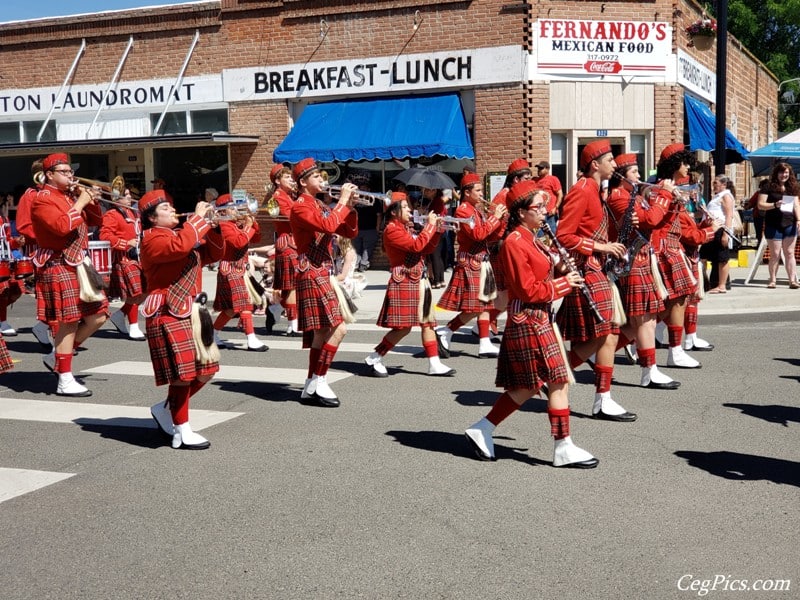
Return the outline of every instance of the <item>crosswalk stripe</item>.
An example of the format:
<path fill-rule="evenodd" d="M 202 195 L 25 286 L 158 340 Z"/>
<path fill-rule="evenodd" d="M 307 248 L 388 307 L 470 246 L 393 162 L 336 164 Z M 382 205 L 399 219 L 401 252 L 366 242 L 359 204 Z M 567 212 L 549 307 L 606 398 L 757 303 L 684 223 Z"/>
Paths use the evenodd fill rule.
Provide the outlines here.
<path fill-rule="evenodd" d="M 35 400 L 12 398 L 0 398 L 0 419 L 60 423 L 74 423 L 80 425 L 88 424 L 121 427 L 156 428 L 156 424 L 151 415 L 149 407 Z M 244 414 L 239 412 L 232 412 L 192 409 L 191 414 L 192 429 L 199 430 L 222 423 Z"/>
<path fill-rule="evenodd" d="M 221 365 L 219 372 L 215 375 L 214 380 L 248 381 L 252 382 L 294 384 L 302 386 L 306 380 L 307 372 L 306 368 L 301 369 Z M 119 374 L 154 377 L 151 362 L 138 361 L 119 361 L 80 371 L 84 373 L 111 374 Z M 335 382 L 353 376 L 346 372 L 330 370 L 327 375 L 328 382 Z"/>
<path fill-rule="evenodd" d="M 375 346 L 379 343 L 382 336 L 376 336 L 375 341 L 370 343 L 350 342 L 345 339 L 341 344 L 337 352 L 349 352 L 363 354 L 368 354 L 374 351 Z M 299 350 L 305 352 L 309 352 L 301 348 L 301 343 L 298 338 L 293 339 L 290 338 L 286 339 L 269 339 L 265 340 L 271 351 L 274 350 Z M 421 345 L 417 346 L 409 346 L 399 345 L 393 348 L 392 353 L 407 354 L 412 354 L 422 351 Z M 238 350 L 246 350 L 246 341 L 231 339 L 226 341 Z M 221 350 L 223 363 L 226 358 L 225 350 Z"/>
<path fill-rule="evenodd" d="M 10 468 L 4 468 L 0 467 L 0 503 L 10 499 L 36 490 L 58 482 L 71 477 L 76 473 L 63 473 Z"/>

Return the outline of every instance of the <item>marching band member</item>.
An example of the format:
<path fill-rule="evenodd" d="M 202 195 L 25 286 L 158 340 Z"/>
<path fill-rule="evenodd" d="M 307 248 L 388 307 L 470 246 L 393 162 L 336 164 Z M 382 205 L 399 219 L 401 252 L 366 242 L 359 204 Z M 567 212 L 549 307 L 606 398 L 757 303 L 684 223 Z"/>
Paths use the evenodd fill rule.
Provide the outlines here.
<path fill-rule="evenodd" d="M 31 209 L 32 203 L 42 186 L 41 182 L 36 179 L 43 175 L 42 159 L 36 159 L 31 166 L 31 173 L 35 183 L 25 191 L 18 201 L 16 217 L 16 224 L 18 233 L 25 238 L 25 245 L 23 253 L 27 258 L 33 258 L 37 247 L 31 216 Z M 31 331 L 42 346 L 51 347 L 50 330 L 47 324 L 37 320 Z"/>
<path fill-rule="evenodd" d="M 658 185 L 655 189 L 660 200 L 655 200 L 656 203 L 667 203 L 669 207 L 668 216 L 652 231 L 651 243 L 657 253 L 659 266 L 667 292 L 666 306 L 661 319 L 666 322 L 669 341 L 669 350 L 667 366 L 681 368 L 700 368 L 700 363 L 685 352 L 682 343 L 686 305 L 691 295 L 695 293 L 698 282 L 697 275 L 692 272 L 691 264 L 681 243 L 682 230 L 686 228 L 682 221 L 689 221 L 685 206 L 675 185 L 676 181 L 687 180 L 690 169 L 694 163 L 694 158 L 681 142 L 667 145 L 661 153 L 657 168 Z M 716 226 L 704 229 L 706 241 L 712 239 Z M 687 216 L 681 218 L 681 213 Z"/>
<path fill-rule="evenodd" d="M 14 304 L 22 295 L 25 291 L 24 279 L 15 276 L 10 272 L 11 266 L 10 260 L 4 265 L 9 272 L 6 277 L 0 277 L 0 332 L 5 337 L 12 337 L 17 336 L 17 332 L 8 321 L 8 307 Z M 0 241 L 5 247 L 9 260 L 13 250 L 21 250 L 25 244 L 25 236 L 12 237 L 10 224 L 0 214 Z"/>
<path fill-rule="evenodd" d="M 231 207 L 227 212 L 233 220 L 221 221 L 219 225 L 225 244 L 224 254 L 218 265 L 216 290 L 213 309 L 220 312 L 214 323 L 215 342 L 221 347 L 228 347 L 227 343 L 220 341 L 218 335 L 228 321 L 238 314 L 241 328 L 247 336 L 247 351 L 263 352 L 268 350 L 267 346 L 256 337 L 254 330 L 252 307 L 254 303 L 253 295 L 248 288 L 248 250 L 250 242 L 259 242 L 261 238 L 260 228 L 251 215 L 237 216 L 237 208 Z M 230 194 L 223 194 L 216 198 L 215 205 L 219 208 L 233 203 Z"/>
<path fill-rule="evenodd" d="M 420 325 L 423 348 L 429 362 L 428 375 L 439 376 L 455 375 L 455 370 L 442 364 L 439 359 L 435 331 L 436 322 L 432 309 L 432 294 L 429 280 L 426 275 L 425 256 L 435 250 L 442 235 L 442 230 L 438 229 L 439 215 L 432 211 L 425 218 L 425 225 L 418 234 L 414 233 L 411 210 L 404 192 L 393 192 L 392 203 L 386 211 L 387 222 L 383 234 L 383 244 L 391 269 L 385 297 L 377 322 L 378 326 L 391 329 L 376 347 L 374 352 L 365 358 L 366 364 L 372 366 L 372 374 L 378 377 L 387 377 L 388 373 L 381 359 L 408 334 L 414 325 Z"/>
<path fill-rule="evenodd" d="M 110 320 L 119 332 L 133 340 L 142 340 L 146 339 L 138 324 L 138 306 L 143 296 L 142 273 L 138 256 L 139 240 L 141 232 L 141 223 L 137 214 L 131 207 L 132 201 L 130 190 L 123 187 L 123 193 L 116 199 L 117 205 L 110 208 L 103 214 L 103 222 L 99 232 L 100 240 L 110 242 L 112 253 L 112 268 L 108 293 L 109 297 L 123 299 L 123 306 L 111 315 Z"/>
<path fill-rule="evenodd" d="M 189 423 L 189 401 L 218 371 L 219 352 L 213 342 L 210 319 L 202 304 L 205 298 L 202 289 L 202 266 L 218 261 L 223 256 L 224 241 L 218 227 L 213 227 L 205 217 L 211 207 L 206 201 L 198 202 L 193 213 L 181 228 L 174 208 L 167 199 L 163 190 L 153 190 L 143 195 L 139 202 L 143 231 L 140 258 L 145 278 L 147 296 L 142 306 L 142 312 L 146 318 L 146 333 L 157 387 L 168 383 L 167 400 L 151 407 L 151 413 L 161 431 L 170 436 L 172 449 L 206 449 L 211 443 L 193 431 Z"/>
<path fill-rule="evenodd" d="M 441 309 L 460 312 L 447 325 L 436 330 L 440 353 L 447 359 L 453 333 L 476 317 L 478 318 L 479 340 L 479 358 L 496 358 L 500 350 L 490 340 L 490 312 L 494 307 L 493 300 L 497 292 L 490 260 L 489 242 L 493 234 L 501 228 L 507 210 L 504 204 L 495 205 L 493 214 L 485 215 L 480 205 L 485 202 L 482 197 L 483 190 L 480 175 L 468 172 L 461 180 L 461 202 L 455 212 L 455 218 L 474 219 L 472 226 L 464 225 L 459 228 L 457 235 L 459 249 L 456 262 L 450 282 L 439 300 L 438 305 Z"/>
<path fill-rule="evenodd" d="M 37 317 L 40 321 L 57 324 L 57 329 L 51 325 L 54 335 L 54 354 L 44 356 L 45 365 L 58 374 L 57 395 L 86 397 L 91 395 L 91 391 L 77 381 L 72 374 L 73 351 L 104 324 L 108 315 L 108 301 L 103 291 L 86 289 L 92 285 L 86 283 L 84 260 L 88 242 L 88 226 L 101 226 L 102 212 L 96 200 L 99 192 L 80 187 L 80 192 L 73 192 L 73 173 L 68 155 L 59 153 L 47 156 L 43 162 L 45 183 L 33 201 L 31 216 L 38 248 L 33 262 L 39 269 L 36 275 Z"/>
<path fill-rule="evenodd" d="M 617 176 L 609 181 L 609 195 L 607 203 L 616 221 L 616 228 L 620 236 L 619 243 L 639 249 L 635 256 L 627 257 L 633 261 L 628 274 L 617 280 L 628 321 L 621 331 L 628 339 L 635 339 L 639 363 L 641 367 L 641 386 L 658 389 L 677 389 L 680 384 L 658 370 L 656 363 L 656 346 L 655 337 L 656 317 L 666 308 L 661 294 L 663 287 L 656 263 L 654 272 L 651 257 L 652 248 L 647 241 L 650 231 L 665 218 L 667 207 L 662 203 L 648 204 L 634 187 L 641 181 L 636 154 L 623 154 L 614 158 Z"/>
<path fill-rule="evenodd" d="M 517 410 L 547 382 L 548 386 L 548 415 L 554 442 L 553 467 L 594 468 L 600 462 L 588 452 L 576 446 L 570 437 L 570 413 L 568 392 L 570 372 L 565 360 L 565 352 L 551 321 L 552 302 L 567 295 L 583 281 L 576 270 L 557 278 L 553 274 L 554 260 L 550 250 L 537 239 L 537 231 L 546 218 L 547 195 L 529 180 L 514 184 L 508 195 L 509 219 L 507 233 L 500 250 L 509 289 L 509 316 L 501 344 L 495 384 L 505 390 L 498 398 L 487 416 L 471 426 L 464 433 L 479 459 L 494 460 L 495 454 L 492 433 L 496 426 Z"/>
<path fill-rule="evenodd" d="M 556 317 L 566 339 L 572 341 L 569 356 L 570 367 L 575 368 L 596 352 L 595 377 L 595 398 L 591 414 L 596 418 L 615 421 L 634 421 L 637 417 L 612 400 L 610 391 L 614 365 L 614 357 L 619 331 L 618 325 L 614 322 L 613 293 L 608 279 L 602 270 L 607 254 L 620 259 L 626 252 L 626 247 L 618 242 L 610 242 L 608 237 L 609 217 L 600 198 L 601 183 L 609 179 L 616 168 L 608 140 L 601 139 L 588 143 L 580 154 L 580 165 L 583 175 L 569 191 L 563 201 L 561 217 L 556 235 L 558 240 L 574 258 L 577 268 L 582 269 L 591 302 L 585 294 L 575 290 L 565 297 Z M 595 314 L 595 307 L 601 319 Z"/>
<path fill-rule="evenodd" d="M 300 193 L 291 210 L 290 223 L 298 251 L 298 271 L 296 275 L 296 287 L 299 310 L 299 327 L 304 333 L 304 347 L 310 347 L 308 375 L 300 398 L 324 407 L 338 407 L 340 402 L 328 384 L 326 375 L 341 342 L 347 331 L 340 304 L 345 299 L 338 294 L 338 284 L 331 280 L 333 269 L 332 243 L 335 233 L 352 239 L 357 233 L 357 215 L 350 202 L 358 188 L 348 182 L 342 186 L 341 195 L 332 210 L 315 196 L 324 190 L 323 177 L 320 169 L 313 158 L 306 158 L 294 165 L 292 174 Z"/>
<path fill-rule="evenodd" d="M 275 234 L 275 262 L 273 284 L 273 288 L 280 291 L 280 305 L 285 312 L 288 323 L 286 335 L 292 337 L 301 335 L 298 323 L 298 311 L 295 279 L 298 266 L 298 252 L 289 220 L 297 187 L 292 177 L 292 170 L 281 164 L 277 164 L 270 170 L 270 179 L 275 187 L 273 198 L 277 203 L 280 216 L 285 217 L 285 221 L 278 220 L 274 222 Z M 273 314 L 276 322 L 281 314 Z"/>

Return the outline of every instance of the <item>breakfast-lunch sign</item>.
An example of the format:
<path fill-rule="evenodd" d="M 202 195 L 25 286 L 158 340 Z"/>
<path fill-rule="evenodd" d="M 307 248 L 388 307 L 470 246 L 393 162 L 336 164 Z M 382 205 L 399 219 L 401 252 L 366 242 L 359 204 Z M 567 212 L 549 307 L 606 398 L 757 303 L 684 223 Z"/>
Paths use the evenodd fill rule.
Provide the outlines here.
<path fill-rule="evenodd" d="M 672 55 L 672 26 L 665 22 L 619 21 L 596 21 L 561 19 L 540 19 L 532 24 L 536 52 L 535 57 L 536 70 L 540 74 L 563 75 L 615 75 L 664 76 L 670 61 L 674 62 Z"/>

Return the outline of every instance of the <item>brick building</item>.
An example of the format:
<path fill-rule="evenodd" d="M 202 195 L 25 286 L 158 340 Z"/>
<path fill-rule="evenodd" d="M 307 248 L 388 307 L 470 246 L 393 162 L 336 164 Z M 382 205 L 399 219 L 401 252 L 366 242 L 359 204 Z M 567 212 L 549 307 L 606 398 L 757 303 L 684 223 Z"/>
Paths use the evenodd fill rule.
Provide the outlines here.
<path fill-rule="evenodd" d="M 260 197 L 276 150 L 280 151 L 293 127 L 302 125 L 306 108 L 320 103 L 365 101 L 358 110 L 391 98 L 412 98 L 425 114 L 429 97 L 454 96 L 471 145 L 471 159 L 481 174 L 502 173 L 513 158 L 548 159 L 566 187 L 574 181 L 579 150 L 597 136 L 611 137 L 615 151 L 638 152 L 643 170 L 651 170 L 661 148 L 678 139 L 694 145 L 684 116 L 686 95 L 713 109 L 716 77 L 727 77 L 727 127 L 751 150 L 774 140 L 777 121 L 777 82 L 774 76 L 732 37 L 728 41 L 728 72 L 715 73 L 715 51 L 692 48 L 684 27 L 701 17 L 701 6 L 692 0 L 523 2 L 511 0 L 370 0 L 208 0 L 177 5 L 0 24 L 0 162 L 7 190 L 19 194 L 29 181 L 31 161 L 56 149 L 71 152 L 84 177 L 107 181 L 120 174 L 143 191 L 155 177 L 163 177 L 180 207 L 189 209 L 205 187 L 246 189 Z M 389 146 L 386 160 L 348 162 L 347 156 L 325 162 L 334 178 L 354 168 L 369 171 L 373 189 L 390 188 L 392 175 L 411 163 Z M 312 130 L 319 140 L 333 141 L 365 126 L 369 108 L 350 121 L 323 124 Z M 388 147 L 394 130 L 421 137 L 427 126 L 390 119 L 369 129 L 384 132 Z M 728 167 L 742 196 L 751 188 L 748 166 L 744 163 Z M 436 164 L 448 157 L 445 152 L 410 160 Z M 447 168 L 459 174 L 458 160 Z"/>

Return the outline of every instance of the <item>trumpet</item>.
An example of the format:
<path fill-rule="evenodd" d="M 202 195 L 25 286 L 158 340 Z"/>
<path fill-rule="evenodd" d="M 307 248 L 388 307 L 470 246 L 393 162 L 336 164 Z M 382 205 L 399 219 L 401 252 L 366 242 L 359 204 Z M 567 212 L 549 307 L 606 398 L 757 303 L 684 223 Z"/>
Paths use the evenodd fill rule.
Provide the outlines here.
<path fill-rule="evenodd" d="M 135 200 L 131 200 L 131 204 L 127 205 L 117 200 L 122 196 L 116 191 L 112 191 L 108 189 L 104 189 L 100 183 L 83 178 L 76 178 L 72 183 L 72 188 L 83 188 L 90 191 L 99 192 L 101 195 L 96 199 L 99 201 L 115 207 L 130 209 L 134 211 L 138 211 Z"/>
<path fill-rule="evenodd" d="M 467 218 L 461 218 L 449 216 L 441 216 L 439 218 L 441 223 L 444 224 L 445 228 L 452 231 L 458 231 L 461 225 L 466 225 L 470 228 L 474 228 L 475 222 L 474 215 Z M 427 215 L 423 215 L 414 210 L 412 217 L 412 222 L 416 225 L 425 226 L 428 221 Z"/>
<path fill-rule="evenodd" d="M 373 207 L 375 200 L 387 205 L 390 199 L 386 194 L 358 190 L 353 193 L 353 204 Z M 323 191 L 329 193 L 332 198 L 337 199 L 341 197 L 342 186 L 338 185 L 331 185 L 326 183 L 323 186 Z"/>

